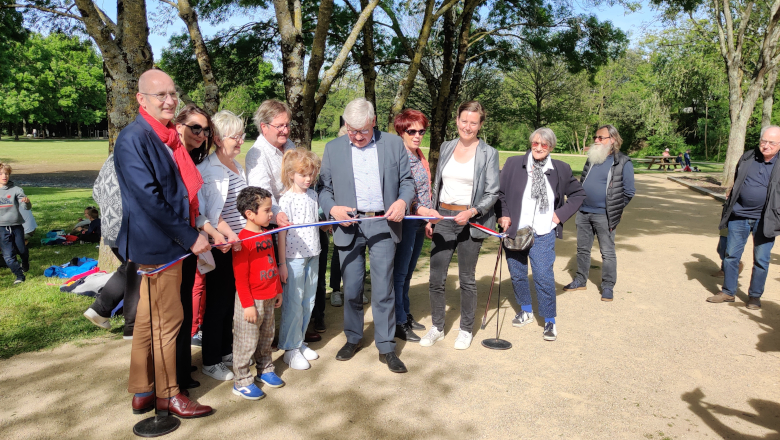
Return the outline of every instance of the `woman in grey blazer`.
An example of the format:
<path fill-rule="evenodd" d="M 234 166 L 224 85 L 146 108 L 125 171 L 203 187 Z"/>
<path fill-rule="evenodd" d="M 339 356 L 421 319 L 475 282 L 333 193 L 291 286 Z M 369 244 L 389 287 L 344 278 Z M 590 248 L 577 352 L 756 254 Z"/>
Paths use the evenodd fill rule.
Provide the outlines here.
<path fill-rule="evenodd" d="M 459 105 L 456 120 L 459 138 L 443 143 L 440 149 L 440 159 L 433 184 L 433 206 L 443 216 L 454 216 L 455 220 L 444 220 L 426 227 L 426 235 L 432 239 L 429 288 L 432 313 L 432 326 L 420 342 L 420 346 L 430 346 L 444 338 L 445 310 L 445 285 L 449 264 L 457 248 L 461 297 L 461 309 L 460 330 L 454 345 L 455 349 L 467 349 L 471 343 L 477 297 L 475 274 L 477 260 L 483 239 L 489 235 L 469 225 L 469 221 L 494 229 L 496 222 L 493 206 L 498 199 L 499 181 L 499 164 L 497 151 L 476 136 L 485 120 L 485 113 L 481 104 L 473 100 Z"/>

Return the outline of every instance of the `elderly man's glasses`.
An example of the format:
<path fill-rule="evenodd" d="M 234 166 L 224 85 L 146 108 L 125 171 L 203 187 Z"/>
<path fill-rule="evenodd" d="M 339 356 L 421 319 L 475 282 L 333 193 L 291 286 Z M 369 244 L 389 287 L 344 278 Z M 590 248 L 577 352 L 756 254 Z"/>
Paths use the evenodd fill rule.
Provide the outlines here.
<path fill-rule="evenodd" d="M 281 125 L 277 126 L 275 126 L 271 124 L 264 124 L 276 129 L 279 132 L 286 131 L 290 129 L 290 125 L 288 124 Z"/>
<path fill-rule="evenodd" d="M 774 148 L 780 146 L 780 142 L 769 141 L 764 139 L 761 139 L 760 141 L 760 145 L 768 145 Z"/>
<path fill-rule="evenodd" d="M 346 132 L 350 135 L 356 135 L 359 133 L 363 135 L 365 135 L 369 134 L 372 130 L 372 128 L 368 129 L 360 130 L 352 130 L 348 128 Z"/>
<path fill-rule="evenodd" d="M 601 136 L 594 136 L 593 139 L 594 142 L 601 142 L 607 139 L 609 139 L 612 137 L 610 136 L 605 136 L 607 137 Z"/>
<path fill-rule="evenodd" d="M 405 133 L 411 136 L 414 136 L 418 134 L 421 136 L 422 136 L 426 133 L 426 129 L 416 130 L 411 129 L 407 129 L 406 131 L 405 129 Z"/>
<path fill-rule="evenodd" d="M 535 148 L 540 146 L 546 149 L 550 147 L 548 146 L 550 145 L 542 143 L 538 142 L 532 142 L 531 145 Z"/>
<path fill-rule="evenodd" d="M 179 99 L 179 97 L 178 92 L 161 93 L 157 94 L 147 93 L 142 93 L 141 91 L 141 94 L 154 97 L 162 103 L 164 103 L 170 95 L 171 99 L 175 101 Z"/>
<path fill-rule="evenodd" d="M 211 136 L 211 130 L 209 127 L 205 127 L 205 128 L 199 125 L 186 125 L 185 123 L 185 126 L 189 127 L 193 135 L 198 136 L 202 133 L 206 136 L 209 137 Z"/>
<path fill-rule="evenodd" d="M 227 137 L 234 140 L 237 142 L 243 142 L 246 138 L 246 134 L 244 133 L 245 134 L 230 136 Z"/>

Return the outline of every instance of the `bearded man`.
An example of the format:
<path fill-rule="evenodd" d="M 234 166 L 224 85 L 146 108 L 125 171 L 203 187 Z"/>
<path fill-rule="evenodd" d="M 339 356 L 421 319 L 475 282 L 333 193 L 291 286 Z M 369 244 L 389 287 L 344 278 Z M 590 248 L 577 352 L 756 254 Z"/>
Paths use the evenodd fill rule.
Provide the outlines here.
<path fill-rule="evenodd" d="M 593 139 L 594 143 L 588 151 L 588 158 L 581 175 L 580 181 L 586 193 L 586 198 L 580 208 L 576 218 L 577 236 L 577 272 L 573 281 L 564 287 L 565 291 L 576 290 L 586 290 L 594 235 L 598 237 L 602 260 L 602 270 L 601 297 L 602 301 L 613 301 L 613 291 L 617 276 L 617 268 L 615 248 L 615 230 L 621 219 L 623 211 L 635 194 L 633 165 L 629 157 L 619 151 L 623 141 L 616 128 L 611 125 L 604 125 L 598 129 Z"/>

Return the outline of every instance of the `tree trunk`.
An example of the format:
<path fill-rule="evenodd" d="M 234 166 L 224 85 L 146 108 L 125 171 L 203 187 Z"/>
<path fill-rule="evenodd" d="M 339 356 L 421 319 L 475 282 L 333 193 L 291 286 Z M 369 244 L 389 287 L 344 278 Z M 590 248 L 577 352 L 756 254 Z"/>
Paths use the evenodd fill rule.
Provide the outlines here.
<path fill-rule="evenodd" d="M 198 17 L 196 12 L 191 7 L 189 0 L 178 0 L 177 4 L 179 16 L 186 24 L 191 40 L 194 44 L 196 57 L 203 78 L 204 86 L 204 108 L 209 114 L 214 115 L 219 109 L 220 100 L 219 93 L 219 88 L 213 73 L 209 54 L 199 27 Z"/>
<path fill-rule="evenodd" d="M 365 99 L 372 103 L 376 112 L 377 108 L 376 101 L 376 82 L 377 74 L 375 66 L 374 31 L 373 11 L 368 17 L 365 24 L 362 29 L 363 45 L 363 51 L 361 52 L 360 63 L 364 81 L 364 91 Z M 369 5 L 369 0 L 360 0 L 361 8 L 364 11 Z"/>
<path fill-rule="evenodd" d="M 776 64 L 767 74 L 767 81 L 762 94 L 763 101 L 762 112 L 762 128 L 771 125 L 772 113 L 774 100 L 773 99 L 778 77 L 778 72 L 780 69 L 780 64 Z"/>

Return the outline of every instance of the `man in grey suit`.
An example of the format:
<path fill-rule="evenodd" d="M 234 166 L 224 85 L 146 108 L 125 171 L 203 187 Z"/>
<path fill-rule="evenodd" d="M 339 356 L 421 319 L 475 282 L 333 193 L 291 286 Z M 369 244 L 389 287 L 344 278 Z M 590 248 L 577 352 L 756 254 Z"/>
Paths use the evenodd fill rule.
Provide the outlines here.
<path fill-rule="evenodd" d="M 393 261 L 396 245 L 401 239 L 401 223 L 415 191 L 408 158 L 401 138 L 375 129 L 376 118 L 372 104 L 361 97 L 346 105 L 343 116 L 348 133 L 328 143 L 325 148 L 320 174 L 322 183 L 319 198 L 320 207 L 335 220 L 343 221 L 333 233 L 334 243 L 339 254 L 344 285 L 344 326 L 347 342 L 335 358 L 344 361 L 351 359 L 359 348 L 363 334 L 364 316 L 362 298 L 365 275 L 365 248 L 369 248 L 372 288 L 371 300 L 375 331 L 374 338 L 382 360 L 392 372 L 403 373 L 408 370 L 395 353 L 395 300 L 393 286 Z M 382 216 L 386 218 L 361 222 L 350 222 L 351 218 Z"/>

